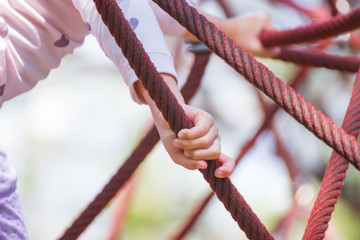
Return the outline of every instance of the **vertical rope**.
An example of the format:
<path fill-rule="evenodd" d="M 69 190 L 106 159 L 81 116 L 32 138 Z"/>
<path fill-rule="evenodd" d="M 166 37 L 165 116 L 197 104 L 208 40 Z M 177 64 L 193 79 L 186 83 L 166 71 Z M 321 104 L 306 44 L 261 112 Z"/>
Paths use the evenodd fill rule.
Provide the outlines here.
<path fill-rule="evenodd" d="M 117 4 L 115 0 L 95 0 L 95 4 L 104 22 L 108 27 L 111 34 L 114 36 L 115 40 L 122 50 L 124 55 L 147 91 L 156 104 L 173 131 L 177 134 L 180 129 L 192 127 L 192 124 L 185 114 L 181 106 L 151 62 L 142 45 L 131 28 Z M 245 232 L 249 239 L 274 239 L 271 235 L 253 212 L 242 196 L 238 192 L 231 182 L 229 178 L 218 179 L 214 176 L 214 172 L 218 165 L 217 160 L 208 161 L 208 168 L 200 171 L 213 190 L 237 223 L 241 229 Z"/>
<path fill-rule="evenodd" d="M 338 0 L 327 0 L 328 3 L 330 7 L 332 15 L 334 16 L 338 14 L 339 12 L 337 7 L 336 4 Z"/>
<path fill-rule="evenodd" d="M 277 31 L 269 30 L 263 32 L 261 36 L 261 40 L 266 47 L 300 43 L 311 42 L 317 40 L 324 39 L 344 33 L 353 30 L 360 27 L 360 7 L 358 7 L 346 14 L 334 16 L 328 20 L 314 22 L 310 24 L 305 26 L 301 26 L 293 29 Z"/>
<path fill-rule="evenodd" d="M 320 189 L 309 219 L 308 222 L 303 239 L 319 240 L 325 238 L 325 232 L 328 227 L 328 223 L 331 219 L 331 215 L 334 210 L 343 185 L 347 170 L 349 166 L 348 162 L 335 152 L 333 152 L 330 159 L 321 184 Z M 353 90 L 349 105 L 343 123 L 344 129 L 351 135 L 358 136 L 360 132 L 360 69 L 354 83 Z"/>

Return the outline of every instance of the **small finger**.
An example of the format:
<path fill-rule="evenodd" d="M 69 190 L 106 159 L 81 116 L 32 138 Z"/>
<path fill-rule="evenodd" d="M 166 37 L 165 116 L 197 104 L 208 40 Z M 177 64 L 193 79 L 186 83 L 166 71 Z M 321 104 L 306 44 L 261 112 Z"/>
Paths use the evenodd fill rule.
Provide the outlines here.
<path fill-rule="evenodd" d="M 186 151 L 185 149 L 184 154 L 184 155 L 189 158 L 197 160 L 212 160 L 217 159 L 220 155 L 221 151 L 221 147 L 219 139 L 217 138 L 209 148 L 205 149 L 198 149 Z"/>
<path fill-rule="evenodd" d="M 185 168 L 191 170 L 202 169 L 206 169 L 207 167 L 207 165 L 206 161 L 202 160 L 196 160 L 188 158 L 182 154 L 179 154 L 173 158 L 174 162 L 179 165 L 180 165 Z"/>
<path fill-rule="evenodd" d="M 224 178 L 229 177 L 232 173 L 235 167 L 235 162 L 228 156 L 222 153 L 221 152 L 219 159 L 218 157 L 218 161 L 221 165 L 220 167 L 215 170 L 215 176 L 219 178 Z"/>
<path fill-rule="evenodd" d="M 194 125 L 195 126 L 190 129 L 183 129 L 179 131 L 178 136 L 179 138 L 188 139 L 193 139 L 201 137 L 205 135 L 214 124 L 213 117 L 212 119 L 211 115 L 203 111 L 187 106 L 185 109 L 189 117 L 193 120 Z"/>
<path fill-rule="evenodd" d="M 206 135 L 199 138 L 193 139 L 186 139 L 176 138 L 173 142 L 173 146 L 188 151 L 198 149 L 206 149 L 210 147 L 219 136 L 218 135 L 218 128 L 215 126 L 213 126 Z"/>

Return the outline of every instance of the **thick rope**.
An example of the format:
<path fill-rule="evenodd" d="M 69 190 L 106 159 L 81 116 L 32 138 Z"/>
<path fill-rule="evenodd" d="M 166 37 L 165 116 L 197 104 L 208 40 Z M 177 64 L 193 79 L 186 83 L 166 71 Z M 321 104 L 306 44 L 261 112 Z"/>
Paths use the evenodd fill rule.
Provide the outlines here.
<path fill-rule="evenodd" d="M 142 140 L 130 156 L 123 164 L 116 173 L 103 188 L 102 190 L 86 208 L 82 212 L 67 230 L 63 234 L 60 238 L 64 240 L 76 239 L 80 236 L 96 217 L 106 206 L 110 201 L 129 179 L 138 167 L 160 139 L 155 125 Z M 195 56 L 194 63 L 186 82 L 181 91 L 186 103 L 190 100 L 198 90 L 205 68 L 210 56 L 210 53 L 197 53 Z"/>
<path fill-rule="evenodd" d="M 143 160 L 153 148 L 159 140 L 159 136 L 157 131 L 154 126 L 143 139 L 137 148 L 133 151 L 131 155 L 124 163 L 119 169 L 115 175 L 111 178 L 109 182 L 95 198 L 78 217 L 72 224 L 63 234 L 59 239 L 64 240 L 70 240 L 77 239 L 81 234 L 90 224 L 95 218 L 105 207 L 118 191 L 126 182 L 132 175 Z"/>
<path fill-rule="evenodd" d="M 266 109 L 264 118 L 261 125 L 251 139 L 244 144 L 241 148 L 241 150 L 235 159 L 236 167 L 240 163 L 244 156 L 251 150 L 258 138 L 265 130 L 269 128 L 271 122 L 276 113 L 279 108 L 276 104 L 270 104 Z M 212 192 L 206 196 L 188 218 L 187 220 L 179 230 L 176 234 L 172 235 L 171 240 L 179 240 L 185 237 L 192 228 L 209 202 L 214 195 L 214 193 Z M 292 86 L 295 88 L 299 87 L 305 80 L 308 75 L 308 68 L 301 68 L 297 74 L 292 82 Z M 294 170 L 290 174 L 294 175 Z"/>
<path fill-rule="evenodd" d="M 347 170 L 349 166 L 348 162 L 345 160 L 335 152 L 333 152 L 330 159 L 321 184 L 320 189 L 309 219 L 308 222 L 303 239 L 319 240 L 325 238 L 325 232 L 328 227 L 328 223 L 331 219 L 331 215 L 334 210 L 343 185 Z M 359 70 L 353 88 L 353 90 L 349 105 L 343 123 L 344 129 L 350 134 L 357 136 L 360 134 L 360 72 Z"/>
<path fill-rule="evenodd" d="M 261 36 L 261 39 L 264 45 L 268 47 L 273 46 L 311 42 L 317 40 L 324 39 L 354 30 L 360 26 L 360 8 L 358 7 L 353 10 L 347 14 L 342 15 L 338 15 L 327 20 L 322 21 L 314 22 L 308 25 L 299 27 L 293 29 L 277 31 L 269 30 L 264 31 Z"/>
<path fill-rule="evenodd" d="M 186 28 L 212 51 L 222 58 L 237 71 L 245 77 L 250 83 L 254 85 L 277 103 L 281 107 L 309 130 L 340 154 L 358 169 L 360 169 L 360 146 L 356 139 L 334 124 L 333 120 L 328 118 L 300 95 L 278 78 L 266 67 L 255 59 L 219 30 L 195 9 L 182 0 L 152 0 L 155 2 Z"/>
<path fill-rule="evenodd" d="M 275 57 L 277 58 L 286 61 L 292 62 L 301 65 L 305 66 L 322 67 L 341 71 L 352 72 L 357 72 L 360 64 L 360 58 L 357 57 L 341 56 L 327 54 L 322 51 L 318 50 L 312 49 L 307 50 L 303 49 L 302 50 L 288 47 L 283 47 L 279 56 Z"/>
<path fill-rule="evenodd" d="M 106 26 L 108 26 L 109 30 L 122 50 L 129 63 L 141 81 L 144 87 L 156 104 L 173 131 L 177 134 L 180 129 L 187 128 L 191 128 L 192 124 L 185 114 L 181 106 L 151 62 L 142 45 L 136 37 L 130 26 L 117 4 L 115 0 L 110 0 L 106 1 L 100 0 L 95 0 L 96 6 Z M 234 186 L 229 178 L 218 179 L 214 175 L 215 169 L 219 166 L 216 160 L 208 161 L 208 167 L 204 170 L 200 170 L 206 180 L 235 220 L 250 239 L 274 239 L 266 229 Z"/>

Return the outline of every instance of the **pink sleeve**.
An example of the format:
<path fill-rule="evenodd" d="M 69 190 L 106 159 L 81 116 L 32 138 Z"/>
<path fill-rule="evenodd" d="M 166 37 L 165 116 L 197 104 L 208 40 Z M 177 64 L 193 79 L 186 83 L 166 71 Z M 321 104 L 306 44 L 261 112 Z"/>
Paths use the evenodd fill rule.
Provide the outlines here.
<path fill-rule="evenodd" d="M 181 37 L 186 33 L 186 29 L 181 25 L 167 13 L 158 6 L 157 4 L 150 0 L 148 0 L 150 5 L 152 8 L 159 23 L 161 29 L 165 35 L 170 36 L 177 37 Z"/>
<path fill-rule="evenodd" d="M 159 72 L 176 76 L 173 59 L 166 45 L 163 35 L 152 10 L 147 0 L 116 0 L 119 6 L 128 20 L 151 59 Z M 136 95 L 134 90 L 133 83 L 138 79 L 134 72 L 129 65 L 115 41 L 102 21 L 92 0 L 73 0 L 73 2 L 79 11 L 83 19 L 87 24 L 91 32 L 97 39 L 104 52 L 114 63 L 124 78 L 125 82 L 130 88 L 132 98 L 139 103 L 141 102 Z"/>
<path fill-rule="evenodd" d="M 39 0 L 35 1 L 27 0 L 22 1 L 8 0 L 0 1 L 0 105 L 4 101 L 14 97 L 34 87 L 39 80 L 46 78 L 50 70 L 58 66 L 63 56 L 72 52 L 74 48 L 82 44 L 84 37 L 88 32 L 84 23 L 71 1 Z"/>

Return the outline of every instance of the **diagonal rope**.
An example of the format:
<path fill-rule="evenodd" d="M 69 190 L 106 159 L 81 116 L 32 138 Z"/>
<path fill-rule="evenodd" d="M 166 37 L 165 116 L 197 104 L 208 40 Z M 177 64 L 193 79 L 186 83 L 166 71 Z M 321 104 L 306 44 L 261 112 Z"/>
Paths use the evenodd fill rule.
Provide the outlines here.
<path fill-rule="evenodd" d="M 343 185 L 347 170 L 349 166 L 348 162 L 345 160 L 335 152 L 333 152 L 330 159 L 323 178 L 318 195 L 313 208 L 304 234 L 303 239 L 319 240 L 325 238 L 325 231 L 327 230 L 331 215 L 334 210 Z M 357 137 L 360 133 L 360 69 L 354 83 L 353 90 L 349 105 L 343 123 L 344 128 L 348 133 Z"/>
<path fill-rule="evenodd" d="M 219 30 L 195 9 L 182 0 L 152 0 L 155 2 L 186 28 L 212 51 L 222 58 L 237 71 L 245 77 L 250 83 L 254 85 L 277 103 L 281 107 L 316 136 L 323 141 L 346 159 L 358 169 L 360 169 L 360 146 L 356 139 L 334 124 L 333 120 L 328 118 L 300 95 L 278 78 L 265 66 L 257 61 L 223 33 Z"/>
<path fill-rule="evenodd" d="M 261 125 L 251 139 L 249 140 L 242 146 L 240 151 L 235 159 L 236 167 L 240 163 L 244 156 L 251 150 L 258 138 L 265 130 L 269 128 L 271 122 L 276 113 L 279 108 L 276 104 L 270 104 L 266 109 L 264 118 Z M 198 219 L 203 211 L 206 207 L 214 195 L 214 193 L 212 192 L 206 196 L 188 218 L 187 220 L 177 232 L 177 233 L 172 235 L 171 240 L 179 240 L 185 237 L 195 224 Z M 305 80 L 309 72 L 307 68 L 301 68 L 294 78 L 291 85 L 295 88 L 299 87 Z"/>
<path fill-rule="evenodd" d="M 324 39 L 354 30 L 360 27 L 360 7 L 358 7 L 346 14 L 340 15 L 335 16 L 327 20 L 315 22 L 305 26 L 301 26 L 293 29 L 283 30 L 279 31 L 269 30 L 264 31 L 261 36 L 261 40 L 266 47 L 300 43 L 311 42 L 317 40 Z"/>
<path fill-rule="evenodd" d="M 150 131 L 144 137 L 129 157 L 104 187 L 102 190 L 86 208 L 81 213 L 73 222 L 63 234 L 60 238 L 64 240 L 77 239 L 86 229 L 100 212 L 103 210 L 110 201 L 129 179 L 138 167 L 160 139 L 155 126 L 154 125 Z M 210 56 L 210 53 L 196 53 L 193 66 L 185 83 L 181 91 L 186 103 L 190 100 L 198 90 L 205 68 Z"/>
<path fill-rule="evenodd" d="M 111 34 L 114 36 L 115 40 L 122 50 L 124 55 L 128 60 L 130 66 L 132 67 L 151 97 L 154 101 L 173 131 L 177 134 L 180 129 L 193 127 L 181 106 L 151 62 L 143 47 L 132 30 L 115 0 L 101 1 L 103 0 L 95 0 L 96 6 L 104 22 L 108 27 Z M 217 160 L 208 161 L 208 168 L 200 171 L 213 190 L 237 223 L 250 239 L 274 239 L 271 235 L 253 212 L 245 200 L 239 193 L 229 178 L 218 179 L 214 176 L 214 172 L 218 165 Z"/>

